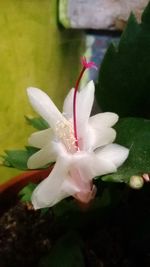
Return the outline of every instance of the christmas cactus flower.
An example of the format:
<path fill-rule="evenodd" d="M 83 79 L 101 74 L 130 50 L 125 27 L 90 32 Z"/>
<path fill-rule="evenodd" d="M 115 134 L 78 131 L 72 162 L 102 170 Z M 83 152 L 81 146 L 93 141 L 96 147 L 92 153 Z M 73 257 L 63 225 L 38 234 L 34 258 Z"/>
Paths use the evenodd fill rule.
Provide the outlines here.
<path fill-rule="evenodd" d="M 118 167 L 125 161 L 128 155 L 128 149 L 116 144 L 112 144 L 116 137 L 116 133 L 112 126 L 118 121 L 118 115 L 109 112 L 101 113 L 91 116 L 90 116 L 94 98 L 94 90 L 95 90 L 93 81 L 89 82 L 86 87 L 78 91 L 79 83 L 84 72 L 88 68 L 96 66 L 92 61 L 88 63 L 84 57 L 82 63 L 83 67 L 78 80 L 77 81 L 75 88 L 71 89 L 64 102 L 63 109 L 63 114 L 59 111 L 48 95 L 39 89 L 31 87 L 26 90 L 31 104 L 37 113 L 48 122 L 50 128 L 32 134 L 29 139 L 29 144 L 40 149 L 40 150 L 30 157 L 28 161 L 28 167 L 31 169 L 39 168 L 51 162 L 56 162 L 53 169 L 47 178 L 37 186 L 32 195 L 32 202 L 35 209 L 50 207 L 67 197 L 72 196 L 82 203 L 87 203 L 93 199 L 96 193 L 96 188 L 93 182 L 93 178 L 109 173 L 116 172 Z"/>

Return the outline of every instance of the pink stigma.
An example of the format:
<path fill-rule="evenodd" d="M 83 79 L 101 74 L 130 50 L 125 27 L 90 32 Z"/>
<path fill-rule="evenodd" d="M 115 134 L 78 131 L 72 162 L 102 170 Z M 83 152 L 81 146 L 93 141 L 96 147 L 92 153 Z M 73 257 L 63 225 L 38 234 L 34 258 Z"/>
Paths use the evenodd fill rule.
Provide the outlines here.
<path fill-rule="evenodd" d="M 88 63 L 85 57 L 82 57 L 81 60 L 81 62 L 84 68 L 85 66 L 86 69 L 91 68 L 95 68 L 97 71 L 97 67 L 95 63 L 91 61 L 89 62 Z"/>
<path fill-rule="evenodd" d="M 97 69 L 97 67 L 95 63 L 91 61 L 92 62 L 87 62 L 86 58 L 84 57 L 82 57 L 81 60 L 82 66 L 83 66 L 81 70 L 80 74 L 76 82 L 75 87 L 73 99 L 73 119 L 74 133 L 75 141 L 75 145 L 77 149 L 78 150 L 79 150 L 78 137 L 77 128 L 77 124 L 76 109 L 76 105 L 77 93 L 79 86 L 79 84 L 84 73 L 86 69 L 93 68 Z"/>

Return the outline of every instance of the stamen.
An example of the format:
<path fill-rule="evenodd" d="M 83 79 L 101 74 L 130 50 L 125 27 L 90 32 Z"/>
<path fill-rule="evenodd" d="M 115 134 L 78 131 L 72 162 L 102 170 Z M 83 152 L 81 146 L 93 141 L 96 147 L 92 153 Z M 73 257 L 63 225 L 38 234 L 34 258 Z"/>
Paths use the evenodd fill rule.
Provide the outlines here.
<path fill-rule="evenodd" d="M 59 139 L 61 139 L 63 144 L 64 144 L 66 148 L 69 152 L 74 153 L 76 149 L 77 151 L 76 145 L 76 141 L 74 135 L 74 131 L 72 125 L 72 123 L 66 120 L 67 121 L 62 122 L 58 121 L 56 127 L 55 132 L 56 130 L 56 135 L 57 135 Z"/>
<path fill-rule="evenodd" d="M 75 144 L 77 148 L 77 150 L 79 150 L 78 137 L 77 129 L 77 125 L 76 108 L 76 103 L 77 93 L 79 85 L 79 84 L 84 73 L 86 69 L 93 68 L 97 69 L 97 67 L 95 63 L 91 61 L 92 62 L 87 62 L 86 58 L 84 57 L 82 57 L 81 60 L 82 66 L 83 66 L 79 76 L 76 82 L 75 87 L 73 99 L 73 122 L 74 130 Z"/>

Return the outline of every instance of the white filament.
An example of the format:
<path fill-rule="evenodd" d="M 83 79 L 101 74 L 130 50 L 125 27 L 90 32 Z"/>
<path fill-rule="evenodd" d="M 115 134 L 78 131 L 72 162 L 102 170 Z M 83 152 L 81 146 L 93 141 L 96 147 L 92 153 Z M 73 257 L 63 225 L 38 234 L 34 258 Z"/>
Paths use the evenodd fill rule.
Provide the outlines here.
<path fill-rule="evenodd" d="M 73 152 L 77 151 L 76 142 L 76 140 L 74 136 L 74 131 L 73 126 L 71 122 L 66 120 L 67 121 L 59 121 L 56 123 L 56 127 L 55 131 L 57 136 L 62 142 L 65 146 L 68 152 L 75 153 Z"/>

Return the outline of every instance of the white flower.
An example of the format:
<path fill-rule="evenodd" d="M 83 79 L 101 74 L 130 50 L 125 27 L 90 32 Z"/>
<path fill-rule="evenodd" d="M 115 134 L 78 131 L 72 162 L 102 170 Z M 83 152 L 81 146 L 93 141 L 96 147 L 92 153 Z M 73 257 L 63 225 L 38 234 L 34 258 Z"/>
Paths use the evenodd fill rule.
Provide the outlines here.
<path fill-rule="evenodd" d="M 118 167 L 125 161 L 128 155 L 128 149 L 116 144 L 112 144 L 116 136 L 115 130 L 111 128 L 117 121 L 118 117 L 116 114 L 108 112 L 104 113 L 100 113 L 90 117 L 91 110 L 94 99 L 94 84 L 91 80 L 84 89 L 77 93 L 76 104 L 76 127 L 78 136 L 78 140 L 76 140 L 74 132 L 73 121 L 74 117 L 73 104 L 74 89 L 71 90 L 64 101 L 63 113 L 60 112 L 50 98 L 44 92 L 39 89 L 31 87 L 27 89 L 29 99 L 33 107 L 48 123 L 50 127 L 46 130 L 34 133 L 29 137 L 29 144 L 38 148 L 40 148 L 40 150 L 29 158 L 28 163 L 28 167 L 32 169 L 41 167 L 51 162 L 57 161 L 49 176 L 37 186 L 32 195 L 32 202 L 35 209 L 52 206 L 61 200 L 71 195 L 80 201 L 86 203 L 92 199 L 95 195 L 96 189 L 92 182 L 94 177 L 109 173 L 116 172 Z"/>

